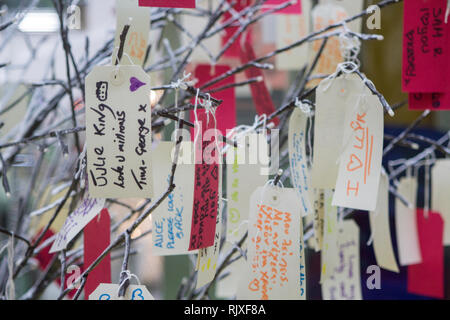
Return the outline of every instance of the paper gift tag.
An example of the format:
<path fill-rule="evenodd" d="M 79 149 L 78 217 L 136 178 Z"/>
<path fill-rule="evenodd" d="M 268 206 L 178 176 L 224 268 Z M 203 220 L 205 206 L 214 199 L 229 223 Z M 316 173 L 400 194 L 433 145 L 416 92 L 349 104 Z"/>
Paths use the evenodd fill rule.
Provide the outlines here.
<path fill-rule="evenodd" d="M 196 1 L 194 0 L 139 0 L 139 6 L 152 7 L 156 7 L 175 8 L 195 8 L 196 6 Z"/>
<path fill-rule="evenodd" d="M 333 270 L 331 276 L 323 282 L 321 286 L 322 290 L 322 296 L 324 300 L 362 300 L 361 285 L 359 245 L 359 226 L 352 220 L 345 220 L 339 225 L 338 240 L 338 253 L 340 258 L 339 263 Z"/>
<path fill-rule="evenodd" d="M 141 66 L 143 65 L 148 44 L 148 40 L 150 29 L 150 10 L 145 8 L 140 8 L 137 4 L 135 0 L 116 0 L 116 4 L 117 20 L 114 47 L 112 58 L 113 64 L 115 63 L 120 45 L 120 36 L 125 25 L 130 25 L 126 38 L 124 48 L 124 54 L 120 62 L 123 65 L 131 65 L 133 64 Z"/>
<path fill-rule="evenodd" d="M 65 249 L 67 245 L 89 222 L 100 213 L 104 206 L 105 202 L 105 198 L 91 198 L 89 194 L 87 194 L 78 208 L 69 215 L 66 220 L 62 228 L 58 233 L 54 242 L 50 250 L 50 253 L 56 252 Z"/>
<path fill-rule="evenodd" d="M 107 207 L 101 210 L 100 214 L 89 222 L 84 229 L 84 269 L 88 268 L 103 252 L 110 244 L 110 217 Z M 110 254 L 107 254 L 96 266 L 89 274 L 90 275 L 86 278 L 85 291 L 85 299 L 87 300 L 91 293 L 102 283 L 111 283 L 111 259 Z"/>
<path fill-rule="evenodd" d="M 290 174 L 291 181 L 297 193 L 299 199 L 302 216 L 305 216 L 312 213 L 313 210 L 312 205 L 312 190 L 310 180 L 310 170 L 308 167 L 306 150 L 307 132 L 307 127 L 308 115 L 298 108 L 296 108 L 291 115 L 289 122 L 289 131 L 288 138 L 289 148 Z"/>
<path fill-rule="evenodd" d="M 218 258 L 219 258 L 220 245 L 222 224 L 222 187 L 222 177 L 221 166 L 219 166 L 219 185 L 218 194 L 219 192 L 218 200 L 219 202 L 217 208 L 215 233 L 213 245 L 209 247 L 200 249 L 198 252 L 197 271 L 197 279 L 196 288 L 199 288 L 212 281 L 216 274 Z"/>
<path fill-rule="evenodd" d="M 296 0 L 296 2 L 285 8 L 281 10 L 275 12 L 272 14 L 285 15 L 298 15 L 304 12 L 304 7 L 303 9 L 304 3 L 302 3 L 310 0 Z M 264 12 L 268 11 L 272 9 L 285 3 L 287 2 L 283 0 L 268 0 L 263 3 L 262 10 L 260 11 Z"/>
<path fill-rule="evenodd" d="M 450 245 L 450 199 L 449 195 L 450 185 L 450 159 L 438 159 L 433 167 L 431 173 L 432 181 L 432 196 L 431 200 L 432 202 L 431 206 L 432 210 L 440 213 L 442 218 L 444 221 L 444 238 L 443 242 L 446 246 Z"/>
<path fill-rule="evenodd" d="M 294 189 L 267 186 L 256 189 L 250 200 L 250 216 L 248 242 L 248 259 L 242 276 L 237 299 L 264 300 L 276 300 L 280 299 L 291 300 L 306 299 L 306 281 L 302 281 L 305 269 L 302 239 L 302 222 L 300 216 L 300 209 L 296 203 L 297 197 Z"/>
<path fill-rule="evenodd" d="M 408 97 L 409 105 L 409 109 L 414 110 L 424 110 L 428 109 L 435 110 L 450 110 L 450 92 L 445 93 L 409 93 Z"/>
<path fill-rule="evenodd" d="M 152 253 L 155 255 L 170 255 L 194 253 L 189 250 L 189 236 L 191 228 L 193 199 L 194 171 L 194 164 L 181 164 L 179 160 L 175 173 L 174 179 L 175 189 L 155 210 L 152 214 L 152 227 L 153 233 L 152 238 L 153 242 Z M 162 194 L 167 190 L 170 180 L 172 164 L 172 157 L 175 151 L 175 142 L 170 142 L 162 141 L 153 152 L 153 165 L 154 193 L 158 195 Z M 182 157 L 184 152 L 192 152 L 193 148 L 192 142 L 188 141 L 183 141 L 180 146 L 180 151 L 179 156 Z"/>
<path fill-rule="evenodd" d="M 383 109 L 378 97 L 370 93 L 368 89 L 361 83 L 364 87 L 361 88 L 361 94 L 355 97 L 356 103 L 351 103 L 346 114 L 346 118 L 344 124 L 344 133 L 342 145 L 342 151 L 339 165 L 339 169 L 333 201 L 333 205 L 338 206 L 363 210 L 373 211 L 376 205 L 379 180 L 380 175 L 383 149 L 384 130 Z"/>
<path fill-rule="evenodd" d="M 314 216 L 313 223 L 315 243 L 315 251 L 317 252 L 321 250 L 323 244 L 324 226 L 324 222 L 325 200 L 325 195 L 324 190 L 320 189 L 314 189 L 313 196 L 314 194 Z"/>
<path fill-rule="evenodd" d="M 143 285 L 129 285 L 128 289 L 127 289 L 124 297 L 119 297 L 118 294 L 119 289 L 119 285 L 117 284 L 101 283 L 97 288 L 89 297 L 89 300 L 154 300 L 154 297 L 150 293 L 147 288 Z"/>
<path fill-rule="evenodd" d="M 288 46 L 305 37 L 309 33 L 310 27 L 310 20 L 311 0 L 302 0 L 302 13 L 293 15 L 280 15 L 276 17 L 276 47 L 277 49 Z M 276 55 L 275 61 L 277 69 L 282 70 L 298 70 L 308 63 L 308 46 L 305 42 L 304 44 L 280 54 Z"/>
<path fill-rule="evenodd" d="M 408 266 L 407 292 L 437 298 L 444 298 L 444 261 L 443 234 L 444 222 L 439 213 L 430 211 L 426 214 L 423 209 L 417 209 L 417 222 L 420 245 L 422 256 L 422 263 Z"/>
<path fill-rule="evenodd" d="M 347 13 L 348 17 L 352 17 L 362 12 L 364 8 L 364 0 L 319 0 L 319 4 L 323 4 L 330 3 L 340 6 L 345 9 L 346 13 Z M 363 19 L 356 19 L 346 24 L 351 31 L 361 33 L 362 27 Z"/>
<path fill-rule="evenodd" d="M 376 210 L 369 212 L 369 216 L 372 239 L 373 239 L 373 246 L 377 263 L 381 268 L 398 273 L 399 271 L 392 245 L 390 229 L 389 216 L 389 180 L 385 173 L 383 172 L 380 177 L 379 189 L 378 192 Z"/>
<path fill-rule="evenodd" d="M 320 188 L 335 188 L 339 165 L 338 161 L 342 152 L 343 134 L 347 111 L 355 104 L 355 96 L 361 93 L 362 82 L 356 74 L 348 74 L 337 77 L 333 80 L 322 81 L 316 91 L 316 103 L 314 133 L 313 158 L 311 182 L 313 187 Z"/>
<path fill-rule="evenodd" d="M 403 266 L 421 263 L 422 259 L 421 254 L 418 236 L 416 211 L 417 181 L 416 177 L 405 177 L 400 179 L 397 188 L 397 192 L 405 198 L 413 207 L 409 208 L 402 203 L 397 197 L 395 200 L 395 207 L 396 215 L 395 219 L 396 227 L 397 245 L 400 265 Z"/>
<path fill-rule="evenodd" d="M 149 103 L 150 85 L 150 77 L 138 66 L 121 66 L 117 68 L 113 66 L 96 66 L 86 78 L 86 130 L 87 168 L 89 183 L 89 190 L 92 197 L 115 198 L 137 197 L 148 198 L 152 197 L 151 161 L 151 108 Z"/>
<path fill-rule="evenodd" d="M 268 145 L 265 135 L 253 133 L 241 137 L 237 140 L 238 148 L 229 149 L 227 153 L 227 169 L 226 173 L 227 189 L 227 232 L 226 237 L 228 241 L 234 242 L 238 242 L 248 229 L 249 207 L 249 199 L 256 188 L 265 185 L 268 179 L 267 175 L 262 174 L 263 164 L 269 164 L 268 153 Z M 264 158 L 266 159 L 255 159 L 255 156 Z"/>
<path fill-rule="evenodd" d="M 450 92 L 450 83 L 447 78 L 450 64 L 448 63 L 450 51 L 449 34 L 450 26 L 444 22 L 447 1 L 443 0 L 430 1 L 424 0 L 418 0 L 416 1 L 405 1 L 404 6 L 403 51 L 402 84 L 403 91 L 410 92 L 426 92 L 430 93 L 439 92 Z"/>
<path fill-rule="evenodd" d="M 324 226 L 321 255 L 321 268 L 320 283 L 321 283 L 330 277 L 333 273 L 334 268 L 338 265 L 339 261 L 337 241 L 338 237 L 337 214 L 337 208 L 332 205 L 333 191 L 329 190 L 324 190 L 325 203 L 324 218 Z"/>
<path fill-rule="evenodd" d="M 216 287 L 216 296 L 221 298 L 225 298 L 232 299 L 236 297 L 239 284 L 241 278 L 242 272 L 246 267 L 246 261 L 244 257 L 239 258 L 241 259 L 236 260 L 225 269 L 222 274 L 229 273 L 226 277 L 217 281 Z M 224 244 L 222 251 L 225 252 L 229 252 L 233 247 L 231 243 L 227 241 Z M 230 260 L 234 260 L 236 258 L 241 254 L 239 251 L 235 251 Z M 247 249 L 246 240 L 241 247 L 244 252 Z"/>

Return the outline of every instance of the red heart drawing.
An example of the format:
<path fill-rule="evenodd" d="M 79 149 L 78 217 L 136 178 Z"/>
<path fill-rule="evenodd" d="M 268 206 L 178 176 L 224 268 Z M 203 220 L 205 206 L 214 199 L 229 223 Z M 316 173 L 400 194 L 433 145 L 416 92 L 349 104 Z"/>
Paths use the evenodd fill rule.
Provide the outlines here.
<path fill-rule="evenodd" d="M 347 170 L 350 171 L 354 171 L 362 167 L 362 163 L 360 159 L 354 154 L 351 154 L 349 163 L 347 165 Z M 358 163 L 357 164 L 357 165 L 354 164 Z M 353 168 L 352 166 L 353 164 Z"/>

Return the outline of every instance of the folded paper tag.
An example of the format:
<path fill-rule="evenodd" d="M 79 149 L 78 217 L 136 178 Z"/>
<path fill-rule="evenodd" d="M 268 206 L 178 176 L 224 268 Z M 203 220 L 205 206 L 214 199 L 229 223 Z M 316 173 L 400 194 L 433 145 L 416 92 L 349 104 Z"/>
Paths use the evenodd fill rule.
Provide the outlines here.
<path fill-rule="evenodd" d="M 332 275 L 322 283 L 322 296 L 324 300 L 362 300 L 361 285 L 359 245 L 359 226 L 352 220 L 344 221 L 339 225 L 338 240 L 337 238 L 338 245 L 339 263 L 332 271 Z"/>
<path fill-rule="evenodd" d="M 337 243 L 338 236 L 337 221 L 337 208 L 332 205 L 333 191 L 329 190 L 325 190 L 324 193 L 325 200 L 324 201 L 325 205 L 324 216 L 324 226 L 321 255 L 321 268 L 320 283 L 322 283 L 332 275 L 334 268 L 338 266 L 339 262 L 338 248 Z"/>
<path fill-rule="evenodd" d="M 154 300 L 154 297 L 150 293 L 147 288 L 143 285 L 130 285 L 127 289 L 124 297 L 119 297 L 118 295 L 119 289 L 119 285 L 117 284 L 101 283 L 97 288 L 89 297 L 89 300 Z"/>
<path fill-rule="evenodd" d="M 438 159 L 433 167 L 431 172 L 432 182 L 432 190 L 431 188 L 432 195 L 431 202 L 432 200 L 431 208 L 435 211 L 440 213 L 442 218 L 444 221 L 444 237 L 443 242 L 445 246 L 450 246 L 450 199 L 449 195 L 450 185 L 450 159 Z"/>
<path fill-rule="evenodd" d="M 313 194 L 310 182 L 310 170 L 308 166 L 306 150 L 308 115 L 297 107 L 291 115 L 289 122 L 289 132 L 288 136 L 290 169 L 291 175 L 291 181 L 296 191 L 300 201 L 300 206 L 303 217 L 313 212 L 312 204 L 312 196 Z"/>
<path fill-rule="evenodd" d="M 86 78 L 86 128 L 87 168 L 90 194 L 94 197 L 113 198 L 140 197 L 149 199 L 152 195 L 151 160 L 151 109 L 149 101 L 150 89 L 150 77 L 138 66 L 96 66 Z"/>
<path fill-rule="evenodd" d="M 383 149 L 383 108 L 378 98 L 370 93 L 362 82 L 363 87 L 359 96 L 355 96 L 356 106 L 354 102 L 348 109 L 344 123 L 344 132 L 341 156 L 339 166 L 339 171 L 332 205 L 362 210 L 371 211 L 375 210 L 380 175 Z"/>
<path fill-rule="evenodd" d="M 175 189 L 155 210 L 152 214 L 152 238 L 153 242 L 152 253 L 155 255 L 170 255 L 194 253 L 193 251 L 188 251 L 189 247 L 189 236 L 191 228 L 192 217 L 194 174 L 194 165 L 177 163 L 174 179 Z M 167 189 L 170 181 L 172 162 L 176 146 L 174 142 L 170 142 L 162 141 L 153 152 L 153 168 L 154 190 L 155 195 L 163 194 Z M 193 144 L 189 141 L 180 143 L 180 150 L 179 155 L 182 159 L 184 153 L 191 153 L 193 150 Z"/>

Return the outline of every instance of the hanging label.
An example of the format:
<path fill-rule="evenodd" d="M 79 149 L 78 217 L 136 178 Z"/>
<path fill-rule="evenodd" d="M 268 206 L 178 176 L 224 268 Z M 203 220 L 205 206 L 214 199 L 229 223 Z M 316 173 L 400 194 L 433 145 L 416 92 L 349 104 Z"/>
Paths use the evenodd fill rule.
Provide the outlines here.
<path fill-rule="evenodd" d="M 150 293 L 147 288 L 143 285 L 130 285 L 127 289 L 124 297 L 118 297 L 119 286 L 118 284 L 102 283 L 97 288 L 89 297 L 89 300 L 154 300 L 154 297 Z"/>
<path fill-rule="evenodd" d="M 333 270 L 331 276 L 322 283 L 322 296 L 324 300 L 362 300 L 360 266 L 359 227 L 353 220 L 347 220 L 349 221 L 344 221 L 339 225 L 338 240 L 337 238 L 338 245 L 339 263 Z"/>
<path fill-rule="evenodd" d="M 120 44 L 120 36 L 126 24 L 130 26 L 126 37 L 123 52 L 124 54 L 120 62 L 121 65 L 130 65 L 134 64 L 140 66 L 143 64 L 147 48 L 150 29 L 150 9 L 139 8 L 135 0 L 116 0 L 116 7 L 117 17 L 116 30 L 112 60 L 114 65 L 116 61 Z"/>
<path fill-rule="evenodd" d="M 373 239 L 373 246 L 377 263 L 381 268 L 398 273 L 399 271 L 392 245 L 389 218 L 389 180 L 385 173 L 383 172 L 380 177 L 379 189 L 378 192 L 376 208 L 374 211 L 369 212 L 369 216 L 372 239 Z"/>
<path fill-rule="evenodd" d="M 335 5 L 341 6 L 346 12 L 348 17 L 352 17 L 357 15 L 361 13 L 364 9 L 364 0 L 319 0 L 319 4 L 324 4 L 331 3 Z M 362 27 L 363 19 L 356 19 L 347 23 L 349 29 L 354 32 L 361 33 Z"/>
<path fill-rule="evenodd" d="M 356 103 L 351 104 L 346 114 L 346 119 L 344 123 L 344 133 L 342 145 L 342 155 L 340 159 L 338 176 L 333 201 L 333 205 L 337 206 L 357 209 L 371 211 L 375 210 L 376 205 L 383 150 L 384 129 L 383 112 L 383 108 L 378 98 L 370 93 L 362 82 L 362 94 L 355 97 Z"/>
<path fill-rule="evenodd" d="M 89 222 L 84 229 L 84 259 L 83 261 L 85 269 L 89 267 L 103 252 L 110 244 L 110 217 L 107 207 L 101 210 L 100 214 Z M 96 266 L 89 274 L 87 278 L 84 290 L 85 294 L 86 301 L 93 291 L 102 283 L 111 283 L 111 258 L 109 252 Z"/>
<path fill-rule="evenodd" d="M 450 64 L 448 63 L 450 46 L 448 36 L 449 25 L 444 22 L 447 0 L 441 0 L 429 1 L 425 0 L 419 0 L 415 1 L 404 1 L 403 52 L 402 85 L 403 92 L 450 92 L 450 82 L 447 78 Z"/>
<path fill-rule="evenodd" d="M 117 68 L 113 66 L 96 66 L 86 78 L 86 128 L 87 168 L 90 194 L 94 197 L 111 198 L 120 198 L 135 197 L 148 198 L 152 196 L 151 162 L 151 107 L 149 102 L 150 86 L 150 77 L 138 66 L 121 66 Z"/>
<path fill-rule="evenodd" d="M 297 15 L 301 14 L 303 9 L 302 6 L 302 1 L 300 0 L 296 0 L 294 3 L 287 7 L 281 10 L 275 12 L 272 14 L 285 15 Z M 264 12 L 268 11 L 272 9 L 285 3 L 287 1 L 283 0 L 268 0 L 263 3 L 262 10 L 260 11 Z"/>
<path fill-rule="evenodd" d="M 139 6 L 150 7 L 155 7 L 174 8 L 195 8 L 196 6 L 196 0 L 139 0 Z"/>
<path fill-rule="evenodd" d="M 229 21 L 234 16 L 240 13 L 240 12 L 251 4 L 251 0 L 238 0 L 236 1 L 226 0 L 229 5 L 233 3 L 229 10 L 226 11 L 223 16 L 223 22 Z M 249 27 L 247 30 L 239 35 L 223 54 L 224 57 L 239 58 L 240 49 L 241 45 L 241 39 L 244 34 L 247 33 L 247 37 L 251 39 L 252 30 Z M 226 45 L 230 39 L 234 37 L 235 33 L 240 29 L 239 18 L 237 22 L 232 24 L 224 29 L 223 34 L 221 38 L 221 45 L 222 47 Z M 245 15 L 240 18 L 245 20 Z"/>
<path fill-rule="evenodd" d="M 242 253 L 236 250 L 230 259 L 235 261 L 224 269 L 223 274 L 228 273 L 228 276 L 217 281 L 216 287 L 216 296 L 221 298 L 234 299 L 236 296 L 240 281 L 242 276 L 242 272 L 246 267 L 246 261 L 244 257 L 240 257 L 238 260 L 234 260 Z M 223 252 L 229 252 L 233 247 L 231 243 L 228 241 L 223 244 Z M 246 240 L 241 247 L 244 253 L 247 249 Z"/>
<path fill-rule="evenodd" d="M 405 177 L 400 179 L 397 188 L 397 192 L 405 198 L 409 203 L 413 205 L 413 208 L 409 208 L 396 197 L 395 202 L 396 217 L 395 219 L 396 227 L 397 245 L 400 265 L 405 266 L 420 263 L 422 260 L 418 235 L 417 226 L 416 206 L 417 184 L 417 179 L 413 177 Z"/>
<path fill-rule="evenodd" d="M 189 141 L 180 143 L 179 161 L 175 173 L 174 179 L 175 189 L 155 210 L 152 214 L 152 238 L 153 242 L 152 253 L 155 255 L 172 255 L 194 253 L 189 250 L 189 236 L 191 228 L 192 218 L 193 196 L 194 174 L 194 164 L 181 164 L 180 158 L 182 158 L 184 153 L 191 153 L 193 150 L 193 144 Z M 169 142 L 161 141 L 153 153 L 153 165 L 154 193 L 158 195 L 164 193 L 167 189 L 169 185 L 171 175 L 172 161 L 176 147 L 174 142 Z"/>
<path fill-rule="evenodd" d="M 320 283 L 321 283 L 330 277 L 333 273 L 334 268 L 338 266 L 339 262 L 338 248 L 337 243 L 338 236 L 337 221 L 337 208 L 332 205 L 333 191 L 329 190 L 325 190 L 324 193 L 325 199 L 324 222 L 324 229 L 321 256 L 321 268 Z"/>
<path fill-rule="evenodd" d="M 274 299 L 297 300 L 306 298 L 306 281 L 304 281 L 304 256 L 301 233 L 302 229 L 302 223 L 298 206 L 296 205 L 297 197 L 294 189 L 266 186 L 257 188 L 250 199 L 250 217 L 249 226 L 248 259 L 246 265 L 246 274 L 242 277 L 237 299 L 265 300 Z"/>
<path fill-rule="evenodd" d="M 435 110 L 450 110 L 450 92 L 446 93 L 409 93 L 408 97 L 409 105 L 409 109 L 414 110 L 424 110 L 428 109 Z"/>
<path fill-rule="evenodd" d="M 300 200 L 300 205 L 302 216 L 305 216 L 312 213 L 312 189 L 310 183 L 310 174 L 307 161 L 306 148 L 307 130 L 306 132 L 307 127 L 308 115 L 298 108 L 296 108 L 291 115 L 289 122 L 289 136 L 288 134 L 289 150 L 290 172 L 291 181 L 295 189 Z"/>
<path fill-rule="evenodd" d="M 268 153 L 268 147 L 266 137 L 260 134 L 248 134 L 237 140 L 238 148 L 230 149 L 227 153 L 227 169 L 226 174 L 228 203 L 227 201 L 227 233 L 226 237 L 228 241 L 235 242 L 239 241 L 248 229 L 249 207 L 249 201 L 250 197 L 256 188 L 265 185 L 268 177 L 262 174 L 262 164 L 269 164 Z M 261 157 L 265 159 L 257 159 Z"/>
<path fill-rule="evenodd" d="M 407 292 L 437 298 L 444 298 L 444 259 L 443 234 L 444 222 L 439 213 L 435 212 L 431 212 L 425 213 L 423 209 L 417 209 L 417 221 L 420 246 L 422 254 L 422 263 L 408 266 Z"/>
<path fill-rule="evenodd" d="M 320 251 L 323 245 L 324 223 L 325 199 L 324 190 L 320 189 L 314 189 L 314 216 L 313 223 L 315 243 L 315 250 L 316 252 Z"/>
<path fill-rule="evenodd" d="M 325 189 L 326 188 L 335 188 L 338 174 L 339 165 L 338 161 L 342 152 L 344 126 L 347 112 L 354 103 L 356 96 L 361 93 L 362 82 L 356 74 L 341 75 L 333 80 L 322 81 L 316 90 L 316 103 L 314 133 L 313 158 L 311 182 L 313 187 Z"/>
<path fill-rule="evenodd" d="M 438 159 L 432 169 L 431 172 L 432 181 L 431 179 L 432 187 L 431 191 L 432 193 L 432 202 L 431 206 L 432 210 L 440 213 L 442 218 L 444 221 L 444 237 L 443 242 L 445 246 L 450 245 L 450 199 L 449 195 L 450 185 L 450 159 Z"/>

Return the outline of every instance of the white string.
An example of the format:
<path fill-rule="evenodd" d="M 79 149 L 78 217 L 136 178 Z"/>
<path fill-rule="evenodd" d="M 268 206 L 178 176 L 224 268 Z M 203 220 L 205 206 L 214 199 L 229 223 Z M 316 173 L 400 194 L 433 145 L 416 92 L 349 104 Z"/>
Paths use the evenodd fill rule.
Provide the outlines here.
<path fill-rule="evenodd" d="M 136 281 L 138 285 L 141 285 L 139 278 L 134 274 L 129 271 L 131 270 L 123 270 L 125 271 L 121 271 L 120 275 L 125 274 L 126 276 L 122 281 L 119 286 L 118 291 L 119 293 L 121 288 L 124 285 L 127 280 L 132 280 L 130 279 L 135 278 Z"/>
<path fill-rule="evenodd" d="M 194 81 L 190 80 L 186 80 L 190 78 L 191 74 L 192 73 L 186 74 L 186 72 L 184 69 L 183 73 L 183 77 L 178 79 L 177 80 L 177 81 L 171 83 L 170 85 L 173 89 L 177 89 L 180 88 L 183 90 L 187 90 L 188 88 L 188 86 L 192 86 L 194 83 Z"/>

